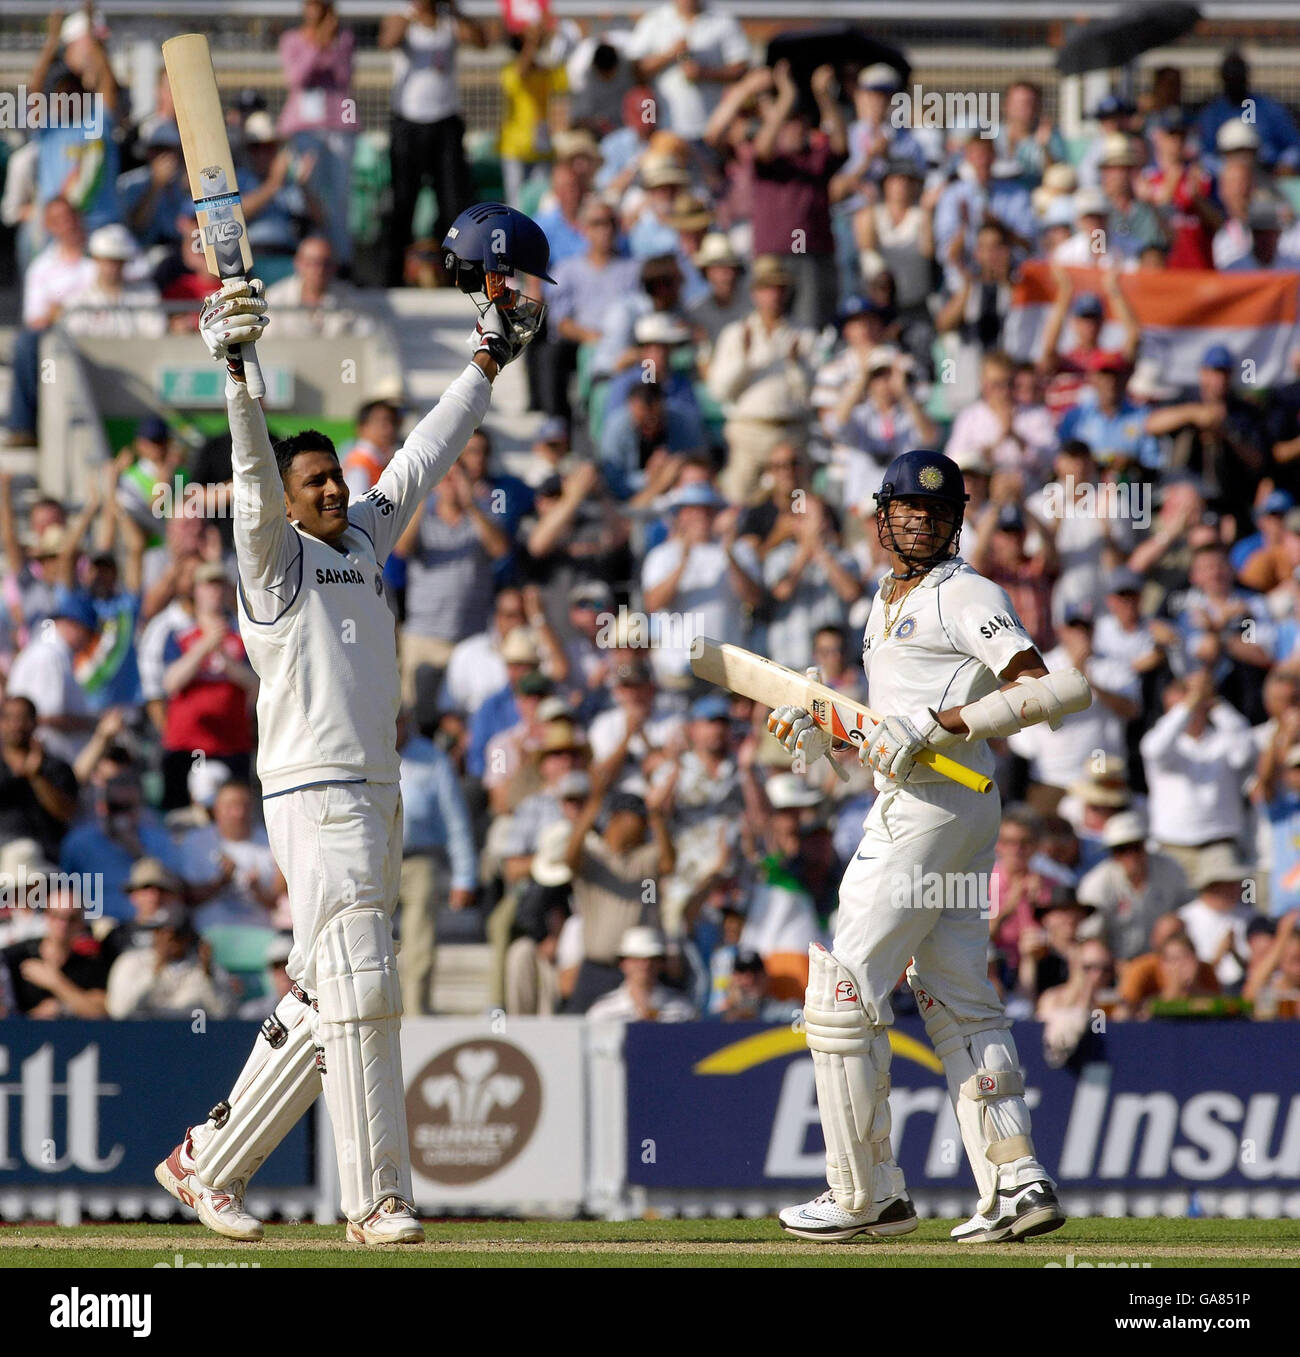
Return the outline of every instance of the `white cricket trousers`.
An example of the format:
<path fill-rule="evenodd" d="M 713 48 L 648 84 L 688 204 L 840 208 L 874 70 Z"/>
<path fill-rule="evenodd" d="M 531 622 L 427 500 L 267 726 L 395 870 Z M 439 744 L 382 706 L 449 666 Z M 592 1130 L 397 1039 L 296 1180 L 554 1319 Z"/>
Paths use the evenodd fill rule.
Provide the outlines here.
<path fill-rule="evenodd" d="M 310 994 L 316 995 L 316 945 L 324 924 L 339 914 L 357 909 L 380 910 L 391 919 L 399 899 L 402 852 L 402 809 L 399 784 L 326 783 L 269 797 L 264 802 L 264 814 L 271 851 L 287 882 L 294 941 L 286 971 Z"/>
<path fill-rule="evenodd" d="M 833 951 L 857 976 L 860 993 L 870 1021 L 883 1027 L 894 1020 L 890 998 L 912 957 L 922 985 L 961 1023 L 1001 1018 L 1004 1007 L 986 972 L 989 937 L 988 891 L 1001 815 L 996 788 L 984 796 L 946 780 L 888 788 L 879 795 L 866 819 L 862 841 L 842 880 Z"/>

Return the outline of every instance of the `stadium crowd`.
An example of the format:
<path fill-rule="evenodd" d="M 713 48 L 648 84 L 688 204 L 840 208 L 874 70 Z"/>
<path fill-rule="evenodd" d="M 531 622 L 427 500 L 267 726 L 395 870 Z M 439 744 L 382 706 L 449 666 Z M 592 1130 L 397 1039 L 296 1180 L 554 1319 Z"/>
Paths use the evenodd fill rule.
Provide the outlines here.
<path fill-rule="evenodd" d="M 537 437 L 527 457 L 504 464 L 485 426 L 412 522 L 386 572 L 401 639 L 404 832 L 400 965 L 407 1013 L 437 1011 L 444 956 L 466 942 L 492 944 L 489 1002 L 514 1013 L 787 1019 L 802 999 L 808 943 L 831 935 L 839 877 L 874 795 L 866 773 L 792 772 L 752 702 L 699 686 L 688 668 L 693 635 L 732 640 L 865 699 L 860 649 L 871 598 L 886 569 L 871 499 L 891 458 L 918 445 L 947 452 L 968 482 L 962 557 L 1003 586 L 1052 668 L 1082 667 L 1096 694 L 1090 710 L 1004 742 L 997 781 L 1007 804 L 991 888 L 989 969 L 1016 1016 L 1043 1018 L 1049 1046 L 1066 1058 L 1093 1015 L 1300 1017 L 1300 378 L 1261 389 L 1226 343 L 1207 335 L 1194 389 L 1172 389 L 1120 283 L 1132 272 L 1300 270 L 1300 227 L 1280 186 L 1300 168 L 1300 130 L 1233 52 L 1222 60 L 1222 94 L 1196 110 L 1166 69 L 1135 107 L 1112 95 L 1090 111 L 1098 133 L 1072 161 L 1033 84 L 1003 90 L 996 129 L 896 126 L 894 67 L 759 65 L 739 24 L 696 0 L 671 0 L 626 30 L 584 34 L 554 21 L 510 35 L 500 145 L 504 192 L 536 216 L 552 245 L 547 331 L 526 353 Z M 264 1015 L 287 983 L 277 939 L 266 994 L 245 999 L 224 965 L 243 935 L 288 926 L 285 888 L 259 823 L 252 707 L 257 683 L 238 636 L 226 497 L 229 444 L 193 456 L 161 419 L 145 419 L 80 508 L 0 488 L 5 694 L 0 712 L 0 1016 Z M 99 174 L 71 182 L 58 143 L 36 136 L 7 165 L 5 220 L 20 223 L 24 326 L 14 353 L 12 443 L 34 434 L 40 332 L 57 321 L 76 334 L 195 323 L 157 308 L 208 292 L 164 79 L 154 111 L 106 130 Z M 275 302 L 345 311 L 351 35 L 322 0 L 310 0 L 280 45 L 288 98 L 278 123 L 252 98 L 231 108 L 255 250 L 285 264 Z M 438 282 L 439 265 L 409 229 L 421 183 L 435 186 L 440 234 L 469 196 L 453 55 L 487 34 L 449 6 L 420 0 L 379 32 L 395 63 L 387 282 Z M 33 86 L 73 82 L 118 96 L 94 26 L 53 26 Z M 401 442 L 402 406 L 369 400 L 341 457 L 354 496 L 371 487 Z M 1036 263 L 1054 289 L 1033 352 L 1010 355 L 1013 286 Z M 193 482 L 211 513 L 157 517 L 157 486 Z"/>

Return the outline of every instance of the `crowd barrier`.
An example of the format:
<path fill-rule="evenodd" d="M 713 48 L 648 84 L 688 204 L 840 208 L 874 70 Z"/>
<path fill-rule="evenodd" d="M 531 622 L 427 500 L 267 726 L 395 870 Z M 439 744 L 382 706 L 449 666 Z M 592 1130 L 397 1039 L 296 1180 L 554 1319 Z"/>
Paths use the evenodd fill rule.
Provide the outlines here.
<path fill-rule="evenodd" d="M 577 1019 L 510 1018 L 500 1013 L 479 1019 L 418 1019 L 403 1024 L 406 1103 L 417 1205 L 429 1213 L 628 1217 L 650 1210 L 680 1214 L 758 1214 L 821 1188 L 823 1153 L 811 1063 L 798 1030 L 754 1024 L 589 1024 Z M 1045 1064 L 1038 1025 L 1016 1025 L 1038 1148 L 1073 1212 L 1300 1216 L 1300 1052 L 1291 1023 L 1116 1023 L 1089 1037 L 1072 1063 L 1057 1070 Z M 0 1022 L 0 1215 L 6 1220 L 169 1215 L 174 1206 L 153 1181 L 153 1166 L 231 1085 L 258 1030 L 255 1024 L 36 1022 Z M 918 1021 L 904 1019 L 893 1032 L 892 1107 L 895 1150 L 921 1210 L 946 1215 L 970 1209 L 975 1193 L 941 1070 Z M 250 1208 L 291 1219 L 334 1220 L 336 1187 L 328 1122 L 320 1102 L 266 1163 L 249 1193 Z"/>

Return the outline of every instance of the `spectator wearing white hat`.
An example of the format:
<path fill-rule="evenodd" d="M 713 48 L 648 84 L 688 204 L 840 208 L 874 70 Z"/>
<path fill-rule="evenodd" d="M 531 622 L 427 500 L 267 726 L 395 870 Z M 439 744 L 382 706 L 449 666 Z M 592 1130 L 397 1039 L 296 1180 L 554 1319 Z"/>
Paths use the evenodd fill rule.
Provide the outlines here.
<path fill-rule="evenodd" d="M 1117 259 L 1110 249 L 1106 232 L 1109 219 L 1110 201 L 1101 187 L 1085 187 L 1078 190 L 1073 197 L 1073 207 L 1076 231 L 1053 249 L 1050 259 L 1055 264 L 1085 268 L 1103 267 Z"/>
<path fill-rule="evenodd" d="M 660 979 L 666 950 L 661 936 L 655 928 L 637 926 L 626 930 L 619 945 L 618 965 L 624 976 L 622 985 L 598 998 L 586 1011 L 586 1017 L 593 1021 L 643 1021 L 672 1022 L 691 1021 L 696 1015 L 694 1007 L 684 995 L 662 984 Z"/>
<path fill-rule="evenodd" d="M 721 640 L 742 641 L 745 635 L 744 609 L 755 606 L 762 596 L 758 563 L 736 538 L 737 518 L 731 513 L 720 541 L 715 526 L 726 501 L 709 484 L 694 484 L 677 491 L 672 499 L 673 525 L 670 537 L 646 554 L 641 573 L 644 611 L 649 615 L 653 642 L 652 663 L 659 681 L 680 686 L 690 681 L 690 647 L 695 635 L 707 635 Z"/>
<path fill-rule="evenodd" d="M 87 338 L 156 339 L 165 334 L 166 324 L 161 308 L 161 296 L 151 282 L 124 283 L 125 266 L 137 255 L 137 247 L 128 230 L 120 224 L 110 224 L 99 228 L 90 235 L 87 252 L 95 263 L 95 280 L 83 290 L 74 291 L 68 294 L 63 324 L 70 333 Z"/>
<path fill-rule="evenodd" d="M 878 62 L 864 67 L 858 74 L 852 94 L 855 115 L 846 132 L 848 160 L 838 173 L 832 187 L 832 198 L 845 198 L 865 181 L 879 182 L 890 161 L 906 162 L 923 176 L 927 168 L 927 150 L 915 131 L 896 125 L 890 114 L 891 101 L 901 85 L 899 72 L 888 63 Z"/>
<path fill-rule="evenodd" d="M 142 928 L 148 937 L 148 945 L 133 946 L 118 955 L 109 972 L 106 1001 L 108 1015 L 116 1020 L 156 1018 L 192 1021 L 196 1009 L 217 1020 L 230 1015 L 236 1003 L 229 975 L 212 961 L 211 947 L 200 939 L 182 907 L 173 905 L 162 909 Z"/>
<path fill-rule="evenodd" d="M 1249 105 L 1252 111 L 1256 146 L 1262 146 L 1270 165 L 1278 164 L 1293 170 L 1300 166 L 1300 134 L 1290 112 L 1280 101 L 1251 86 L 1249 66 L 1239 51 L 1232 50 L 1225 55 L 1220 66 L 1222 93 L 1209 101 L 1201 111 L 1196 124 L 1196 133 L 1203 153 L 1218 145 L 1218 139 L 1225 128 L 1241 122 L 1243 109 Z"/>
<path fill-rule="evenodd" d="M 1245 979 L 1249 947 L 1246 930 L 1256 913 L 1246 901 L 1253 868 L 1239 859 L 1233 844 L 1217 844 L 1203 854 L 1190 881 L 1197 896 L 1177 911 L 1195 948 L 1198 959 L 1214 967 L 1219 984 L 1227 991 L 1238 992 Z"/>
<path fill-rule="evenodd" d="M 708 291 L 691 302 L 686 308 L 688 321 L 706 340 L 700 363 L 702 370 L 707 371 L 707 355 L 725 327 L 732 322 L 742 320 L 751 311 L 751 303 L 741 283 L 745 270 L 745 264 L 725 234 L 714 230 L 704 236 L 692 261 L 704 280 Z"/>
<path fill-rule="evenodd" d="M 816 337 L 812 331 L 792 324 L 786 317 L 794 280 L 782 259 L 774 255 L 761 255 L 755 260 L 749 286 L 755 309 L 744 319 L 727 326 L 719 334 L 710 363 L 708 382 L 710 393 L 724 406 L 728 461 L 722 478 L 729 500 L 745 504 L 756 488 L 765 456 L 778 443 L 805 444 L 808 432 L 808 410 Z"/>
<path fill-rule="evenodd" d="M 1145 160 L 1135 139 L 1127 133 L 1120 132 L 1105 136 L 1098 162 L 1100 185 L 1108 204 L 1108 249 L 1112 249 L 1124 262 L 1135 261 L 1148 246 L 1165 240 L 1164 230 L 1153 208 L 1135 195 L 1135 176 Z"/>
<path fill-rule="evenodd" d="M 575 923 L 580 948 L 581 923 L 568 911 L 572 872 L 564 859 L 571 831 L 571 819 L 550 824 L 539 836 L 538 851 L 534 854 L 530 882 L 520 900 L 515 922 L 516 936 L 507 950 L 505 961 L 505 1011 L 509 1014 L 548 1016 L 559 1012 L 571 986 L 574 958 L 570 956 L 575 930 L 567 925 Z M 568 951 L 561 951 L 562 942 L 568 942 Z M 582 964 L 579 950 L 575 964 Z M 585 797 L 575 803 L 580 807 Z"/>
<path fill-rule="evenodd" d="M 690 425 L 691 447 L 703 448 L 706 442 L 702 418 L 694 389 L 693 333 L 679 313 L 655 311 L 636 318 L 631 332 L 637 350 L 632 363 L 610 379 L 605 400 L 605 418 L 612 420 L 638 386 L 652 382 L 662 387 L 666 398 L 682 422 Z"/>
<path fill-rule="evenodd" d="M 1177 862 L 1166 854 L 1146 848 L 1147 824 L 1144 814 L 1123 809 L 1110 817 L 1101 834 L 1109 857 L 1088 871 L 1079 883 L 1077 895 L 1080 902 L 1094 907 L 1102 918 L 1106 943 L 1117 958 L 1124 961 L 1145 953 L 1154 920 L 1186 903 L 1190 895 L 1185 875 Z"/>
<path fill-rule="evenodd" d="M 40 908 L 28 907 L 28 891 L 33 892 L 33 901 L 38 898 L 43 902 L 47 895 L 48 879 L 60 869 L 48 858 L 43 847 L 35 838 L 15 837 L 0 846 L 0 885 L 5 903 L 0 908 L 0 949 L 44 935 L 45 927 Z"/>

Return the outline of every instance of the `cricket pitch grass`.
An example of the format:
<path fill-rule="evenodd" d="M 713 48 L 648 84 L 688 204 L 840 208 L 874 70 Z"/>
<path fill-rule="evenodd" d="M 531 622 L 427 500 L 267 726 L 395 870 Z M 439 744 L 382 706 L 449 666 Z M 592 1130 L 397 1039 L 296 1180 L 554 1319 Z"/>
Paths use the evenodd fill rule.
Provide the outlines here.
<path fill-rule="evenodd" d="M 0 1266 L 11 1268 L 296 1268 L 726 1267 L 1057 1268 L 1157 1269 L 1178 1268 L 1295 1268 L 1300 1265 L 1300 1220 L 1148 1219 L 1079 1218 L 1054 1233 L 1014 1245 L 957 1245 L 947 1235 L 955 1221 L 924 1220 L 914 1234 L 892 1241 L 861 1239 L 845 1244 L 818 1244 L 785 1237 L 774 1220 L 665 1220 L 550 1222 L 505 1220 L 425 1221 L 426 1244 L 370 1248 L 343 1242 L 343 1226 L 270 1225 L 262 1243 L 226 1242 L 200 1225 L 116 1224 L 90 1223 L 75 1227 L 0 1225 Z"/>

